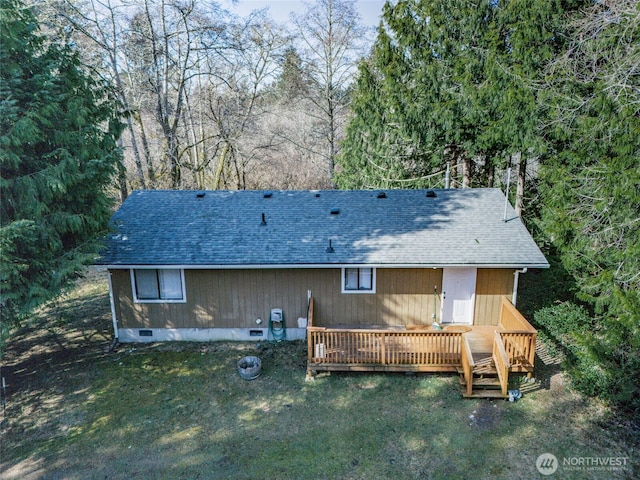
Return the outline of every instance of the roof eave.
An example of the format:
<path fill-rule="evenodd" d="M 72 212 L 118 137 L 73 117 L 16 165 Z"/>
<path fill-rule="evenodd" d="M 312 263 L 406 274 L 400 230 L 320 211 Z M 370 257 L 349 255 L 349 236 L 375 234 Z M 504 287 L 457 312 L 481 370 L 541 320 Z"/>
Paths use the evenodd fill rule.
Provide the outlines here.
<path fill-rule="evenodd" d="M 539 269 L 545 269 L 551 266 L 547 263 L 523 263 L 501 264 L 459 263 L 445 263 L 423 264 L 409 263 L 405 264 L 359 263 L 317 263 L 315 264 L 97 264 L 97 266 L 113 270 L 120 269 L 165 269 L 174 268 L 199 270 L 248 269 L 315 269 L 342 268 L 346 267 L 353 268 L 465 268 L 511 269 L 522 269 L 526 268 Z"/>

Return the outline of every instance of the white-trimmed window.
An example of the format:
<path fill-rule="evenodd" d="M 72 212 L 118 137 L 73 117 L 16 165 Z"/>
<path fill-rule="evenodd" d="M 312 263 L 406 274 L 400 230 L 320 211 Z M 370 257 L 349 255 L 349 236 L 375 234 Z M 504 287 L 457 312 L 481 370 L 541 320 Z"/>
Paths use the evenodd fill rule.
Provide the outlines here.
<path fill-rule="evenodd" d="M 342 268 L 342 293 L 375 293 L 376 281 L 375 268 Z"/>
<path fill-rule="evenodd" d="M 185 302 L 186 298 L 184 290 L 184 271 L 181 269 L 132 269 L 131 274 L 134 297 L 135 301 L 139 303 L 167 303 L 172 302 L 176 303 Z"/>

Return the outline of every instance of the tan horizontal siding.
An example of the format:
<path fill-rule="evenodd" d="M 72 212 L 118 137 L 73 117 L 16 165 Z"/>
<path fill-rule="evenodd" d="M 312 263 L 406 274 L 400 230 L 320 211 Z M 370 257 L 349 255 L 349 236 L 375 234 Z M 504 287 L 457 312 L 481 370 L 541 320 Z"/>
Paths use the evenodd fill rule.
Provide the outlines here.
<path fill-rule="evenodd" d="M 513 293 L 514 269 L 478 269 L 477 273 L 475 306 L 474 325 L 497 325 L 499 321 L 502 302 L 502 297 L 506 296 L 510 299 Z"/>
<path fill-rule="evenodd" d="M 256 328 L 256 319 L 261 318 L 265 328 L 271 308 L 282 308 L 288 328 L 296 326 L 298 317 L 307 317 L 307 290 L 311 290 L 315 300 L 314 323 L 321 326 L 354 325 L 400 326 L 407 325 L 427 325 L 432 323 L 434 311 L 439 319 L 442 269 L 381 269 L 377 270 L 376 294 L 341 294 L 341 269 L 331 269 L 185 270 L 185 278 L 187 303 L 134 303 L 129 270 L 111 270 L 117 319 L 121 328 Z M 495 325 L 498 321 L 502 295 L 511 297 L 513 285 L 513 269 L 479 269 L 477 277 L 474 325 Z M 438 299 L 434 301 L 434 285 L 438 293 Z"/>
<path fill-rule="evenodd" d="M 129 270 L 115 270 L 111 272 L 118 320 L 120 328 L 201 328 L 224 327 L 255 328 L 257 317 L 267 322 L 271 308 L 282 308 L 288 326 L 296 326 L 298 318 L 307 316 L 307 290 L 311 290 L 315 300 L 315 321 L 317 325 L 384 325 L 431 324 L 434 310 L 434 285 L 440 292 L 442 273 L 441 269 L 377 269 L 377 292 L 373 294 L 341 294 L 341 269 L 260 269 L 256 270 L 185 270 L 186 303 L 134 303 Z"/>
<path fill-rule="evenodd" d="M 315 324 L 324 326 L 345 325 L 376 325 L 385 326 L 420 325 L 431 324 L 434 310 L 434 285 L 440 292 L 442 277 L 442 269 L 377 269 L 376 294 L 341 294 L 340 270 L 324 272 L 325 279 L 313 290 Z"/>

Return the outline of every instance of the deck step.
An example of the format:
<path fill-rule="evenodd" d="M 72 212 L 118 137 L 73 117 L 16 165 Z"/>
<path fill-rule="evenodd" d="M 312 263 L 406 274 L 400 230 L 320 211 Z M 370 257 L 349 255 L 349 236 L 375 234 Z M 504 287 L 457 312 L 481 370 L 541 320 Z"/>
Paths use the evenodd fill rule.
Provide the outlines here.
<path fill-rule="evenodd" d="M 478 368 L 474 368 L 472 372 L 474 376 L 493 375 L 497 375 L 497 369 L 493 366 L 485 366 L 487 367 Z"/>
<path fill-rule="evenodd" d="M 496 386 L 494 387 L 501 387 L 500 382 L 498 376 L 493 376 L 491 377 L 474 377 L 473 382 L 473 386 L 484 387 L 484 388 Z M 466 383 L 463 375 L 459 375 L 459 381 L 460 385 L 466 385 Z"/>
<path fill-rule="evenodd" d="M 489 355 L 475 360 L 475 362 L 474 362 L 476 366 L 484 366 L 493 364 L 493 359 L 491 355 Z"/>
<path fill-rule="evenodd" d="M 463 393 L 463 398 L 508 398 L 508 395 L 502 395 L 501 391 L 497 390 L 475 390 L 469 395 Z"/>
<path fill-rule="evenodd" d="M 499 378 L 482 378 L 474 379 L 472 384 L 474 388 L 478 387 L 483 388 L 501 388 L 501 384 Z"/>
<path fill-rule="evenodd" d="M 482 376 L 483 375 L 497 375 L 497 369 L 495 368 L 495 364 L 492 358 L 488 357 L 476 363 L 473 369 L 473 374 Z"/>

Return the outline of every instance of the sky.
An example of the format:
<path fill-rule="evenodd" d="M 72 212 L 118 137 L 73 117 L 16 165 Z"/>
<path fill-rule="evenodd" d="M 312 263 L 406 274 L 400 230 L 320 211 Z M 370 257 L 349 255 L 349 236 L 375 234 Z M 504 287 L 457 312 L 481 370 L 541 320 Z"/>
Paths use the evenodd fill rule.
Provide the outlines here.
<path fill-rule="evenodd" d="M 251 11 L 269 7 L 270 15 L 274 20 L 280 23 L 286 23 L 289 19 L 289 14 L 294 11 L 299 12 L 304 10 L 303 2 L 299 0 L 238 0 L 234 3 L 230 0 L 224 0 L 222 3 L 225 8 L 232 12 L 241 16 L 247 16 Z M 378 25 L 379 20 L 385 0 L 357 0 L 356 5 L 362 19 L 364 25 L 374 27 Z"/>

